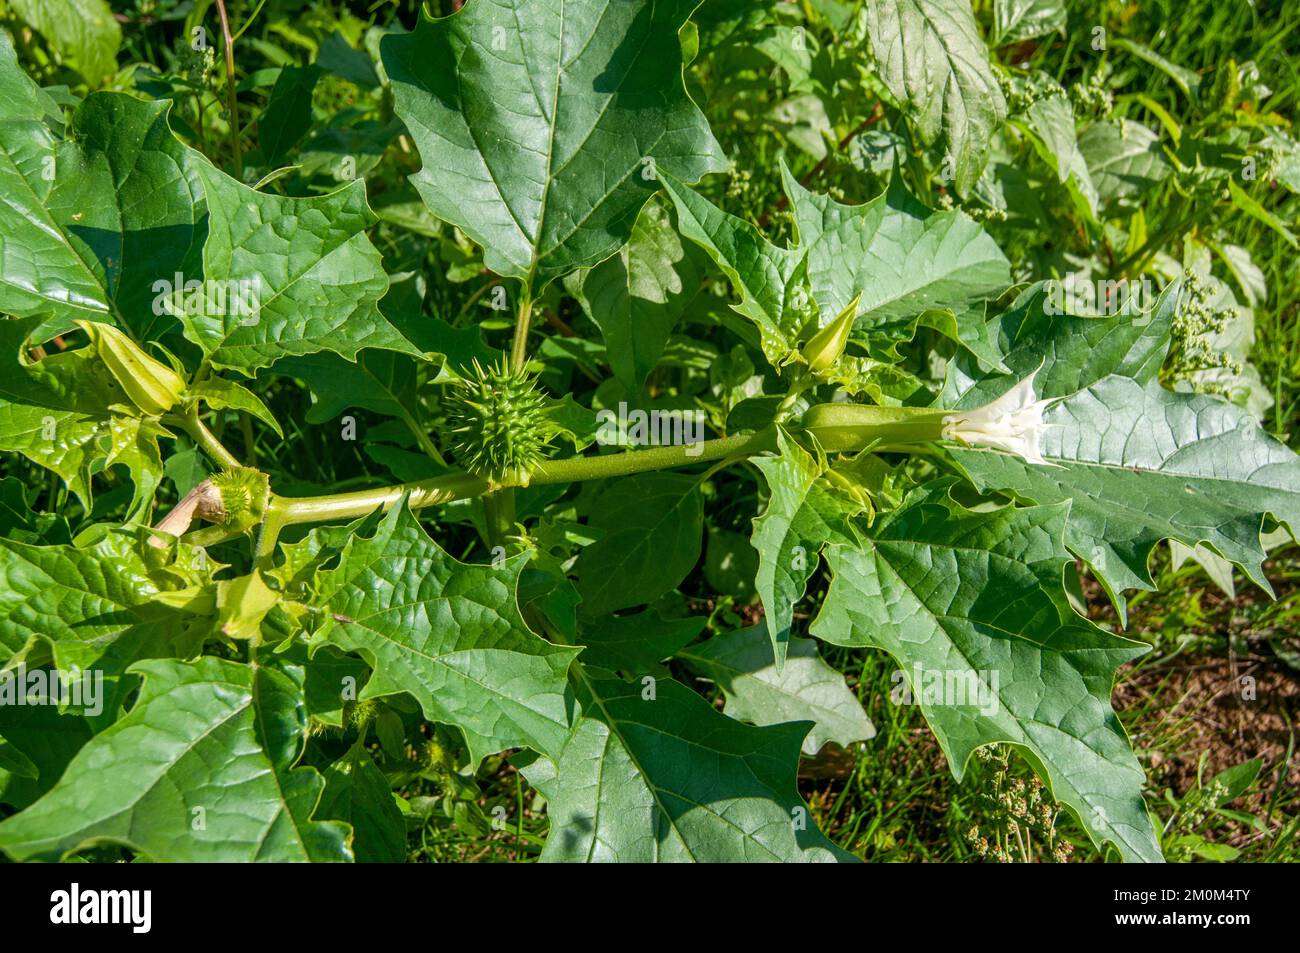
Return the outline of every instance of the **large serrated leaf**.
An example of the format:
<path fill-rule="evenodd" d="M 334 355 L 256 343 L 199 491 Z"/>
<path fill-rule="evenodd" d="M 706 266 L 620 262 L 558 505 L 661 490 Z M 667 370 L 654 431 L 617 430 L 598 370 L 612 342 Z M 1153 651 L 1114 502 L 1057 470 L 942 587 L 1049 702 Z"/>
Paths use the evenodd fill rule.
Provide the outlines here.
<path fill-rule="evenodd" d="M 0 823 L 0 848 L 16 860 L 55 860 L 94 844 L 121 844 L 159 861 L 351 861 L 345 824 L 310 820 L 325 782 L 313 768 L 292 767 L 302 748 L 306 719 L 299 686 L 277 670 L 206 657 L 193 662 L 155 660 L 138 663 L 134 669 L 146 678 L 131 712 L 88 742 L 72 760 L 60 782 L 31 807 Z"/>
<path fill-rule="evenodd" d="M 433 214 L 461 228 L 484 247 L 487 268 L 542 286 L 553 278 L 608 257 L 627 240 L 639 209 L 654 191 L 657 169 L 694 181 L 724 167 L 721 149 L 684 87 L 679 33 L 697 0 L 476 0 L 444 20 L 422 17 L 414 33 L 386 36 L 380 49 L 393 87 L 396 110 L 411 132 L 425 166 L 412 180 Z"/>
<path fill-rule="evenodd" d="M 137 659 L 175 654 L 189 655 L 198 649 L 203 633 L 189 634 L 183 617 L 150 600 L 166 587 L 167 574 L 149 567 L 141 550 L 144 544 L 127 532 L 108 533 L 92 544 L 39 546 L 0 539 L 0 656 L 7 662 L 13 655 L 40 644 L 45 646 L 60 670 L 93 670 L 113 677 Z M 171 583 L 176 589 L 183 585 L 178 574 Z"/>
<path fill-rule="evenodd" d="M 11 199 L 0 206 L 0 309 L 19 316 L 48 316 L 47 334 L 67 330 L 79 319 L 117 324 L 141 341 L 155 339 L 179 322 L 213 365 L 250 375 L 281 357 L 329 350 L 350 358 L 365 346 L 420 353 L 375 307 L 389 285 L 379 256 L 364 232 L 374 222 L 360 181 L 318 198 L 290 198 L 254 191 L 219 171 L 203 155 L 179 142 L 167 123 L 168 102 L 147 102 L 119 93 L 97 93 L 87 98 L 73 115 L 68 140 L 57 142 L 44 122 L 52 107 L 17 66 L 6 36 L 0 40 L 0 185 Z"/>
<path fill-rule="evenodd" d="M 707 250 L 741 296 L 734 309 L 755 323 L 765 356 L 777 368 L 792 360 L 800 343 L 858 300 L 853 339 L 880 360 L 897 360 L 896 346 L 913 338 L 920 324 L 933 327 L 993 365 L 999 360 L 987 342 L 983 303 L 1001 293 L 1011 280 L 1009 263 L 984 229 L 960 211 L 930 212 L 897 183 L 871 201 L 853 207 L 807 190 L 782 166 L 783 184 L 795 214 L 795 242 L 787 249 L 771 243 L 752 224 L 722 211 L 696 192 L 664 175 L 663 185 L 676 206 L 681 233 Z"/>
<path fill-rule="evenodd" d="M 1052 313 L 1041 289 L 1028 291 L 1004 321 L 1006 362 L 1017 379 L 1035 371 L 1040 397 L 1061 399 L 1046 411 L 1041 453 L 1051 466 L 1036 466 L 1011 455 L 976 449 L 953 449 L 953 458 L 978 486 L 1007 492 L 1034 503 L 1071 502 L 1071 514 L 1065 538 L 1072 551 L 1088 562 L 1124 614 L 1123 590 L 1154 588 L 1147 564 L 1154 546 L 1167 537 L 1192 546 L 1203 543 L 1237 564 L 1262 587 L 1269 588 L 1261 566 L 1266 555 L 1259 538 L 1266 514 L 1296 530 L 1300 527 L 1300 457 L 1264 431 L 1248 411 L 1211 396 L 1165 391 L 1156 376 L 1168 346 L 1169 323 L 1180 293 L 1177 284 L 1167 289 L 1149 312 L 1093 319 Z M 946 400 L 959 407 L 976 407 L 1007 388 L 1009 377 L 991 374 L 964 379 L 956 371 L 949 381 Z"/>
<path fill-rule="evenodd" d="M 948 484 L 942 482 L 869 530 L 867 546 L 831 545 L 826 554 L 834 576 L 828 596 L 811 629 L 814 635 L 836 644 L 882 648 L 896 660 L 959 779 L 974 749 L 995 742 L 1012 742 L 1044 769 L 1056 798 L 1073 808 L 1096 843 L 1112 842 L 1129 860 L 1160 861 L 1160 846 L 1142 799 L 1143 771 L 1108 700 L 1118 666 L 1148 651 L 1146 646 L 1113 636 L 1076 615 L 1068 604 L 1062 579 L 1068 555 L 1062 543 L 1068 507 L 1007 508 L 977 513 L 961 509 L 947 497 Z"/>
<path fill-rule="evenodd" d="M 209 232 L 203 254 L 205 278 L 249 289 L 257 305 L 252 315 L 231 307 L 220 313 L 184 314 L 185 335 L 199 345 L 212 365 L 250 375 L 283 357 L 329 350 L 350 359 L 362 348 L 385 348 L 414 354 L 419 352 L 378 309 L 377 302 L 389 288 L 380 255 L 364 232 L 375 220 L 366 203 L 364 184 L 359 181 L 316 198 L 295 198 L 257 192 L 211 168 L 200 167 L 209 208 Z"/>
<path fill-rule="evenodd" d="M 982 227 L 961 211 L 930 211 L 905 190 L 896 176 L 886 191 L 863 205 L 846 205 L 803 188 L 783 165 L 784 186 L 791 203 L 800 247 L 807 249 L 810 288 L 823 316 L 838 314 L 859 298 L 853 336 L 871 353 L 888 356 L 896 344 L 913 338 L 920 318 L 987 362 L 996 365 L 999 358 L 984 344 L 984 303 L 1002 293 L 1011 282 L 1010 263 Z M 953 316 L 945 321 L 937 312 L 948 312 Z"/>
<path fill-rule="evenodd" d="M 474 762 L 505 748 L 530 747 L 552 756 L 562 748 L 570 727 L 566 671 L 579 650 L 551 644 L 528 630 L 516 601 L 519 576 L 528 557 L 516 556 L 499 567 L 461 563 L 432 541 L 406 506 L 395 507 L 369 536 L 351 535 L 333 568 L 321 570 L 315 580 L 316 601 L 329 615 L 318 639 L 363 654 L 375 670 L 361 697 L 410 692 L 430 720 L 458 726 L 464 733 Z"/>
<path fill-rule="evenodd" d="M 556 763 L 541 759 L 523 772 L 547 797 L 551 830 L 541 860 L 551 861 L 683 862 L 830 861 L 843 858 L 808 819 L 795 785 L 795 770 L 808 723 L 790 723 L 761 728 L 744 725 L 721 714 L 684 686 L 665 678 L 655 682 L 653 697 L 647 697 L 641 685 L 603 679 L 586 680 L 585 715 Z"/>

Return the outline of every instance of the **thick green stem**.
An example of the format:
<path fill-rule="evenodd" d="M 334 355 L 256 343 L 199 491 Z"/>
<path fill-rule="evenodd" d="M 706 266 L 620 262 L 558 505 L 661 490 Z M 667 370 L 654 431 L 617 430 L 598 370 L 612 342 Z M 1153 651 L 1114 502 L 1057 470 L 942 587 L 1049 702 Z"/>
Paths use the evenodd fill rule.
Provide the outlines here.
<path fill-rule="evenodd" d="M 366 515 L 378 508 L 387 509 L 399 501 L 405 493 L 409 493 L 411 508 L 420 508 L 484 494 L 490 489 L 486 481 L 467 473 L 455 473 L 416 482 L 399 484 L 377 489 L 296 499 L 275 497 L 284 504 L 284 525 L 351 519 Z"/>
<path fill-rule="evenodd" d="M 765 433 L 716 439 L 696 444 L 546 461 L 532 472 L 530 482 L 534 485 L 558 484 L 628 475 L 761 452 L 776 447 L 772 432 Z M 369 490 L 299 499 L 275 498 L 282 504 L 285 525 L 357 518 L 380 508 L 387 509 L 400 500 L 405 493 L 410 493 L 409 505 L 415 509 L 485 494 L 491 489 L 485 480 L 467 473 L 453 473 L 425 480 Z"/>
<path fill-rule="evenodd" d="M 484 502 L 489 544 L 493 546 L 505 546 L 507 539 L 514 533 L 515 513 L 515 501 L 513 491 L 508 489 L 485 495 Z"/>
<path fill-rule="evenodd" d="M 272 567 L 279 535 L 285 524 L 286 502 L 284 498 L 272 496 L 267 505 L 257 538 L 255 554 L 255 567 L 259 570 L 268 570 Z"/>
<path fill-rule="evenodd" d="M 494 500 L 512 488 L 494 491 L 486 480 L 460 471 L 425 480 L 367 490 L 295 499 L 272 495 L 263 532 L 259 537 L 259 557 L 263 556 L 284 526 L 359 518 L 379 509 L 389 509 L 409 493 L 409 506 L 416 509 L 491 493 Z M 758 433 L 707 440 L 699 443 L 546 461 L 531 472 L 530 485 L 560 484 L 615 477 L 750 456 L 776 449 L 776 430 L 768 429 Z M 812 407 L 803 417 L 803 427 L 827 450 L 858 450 L 885 444 L 901 448 L 940 440 L 946 411 L 839 404 L 825 404 Z M 489 525 L 504 536 L 513 527 L 513 512 L 501 510 L 499 502 L 489 504 Z M 208 546 L 236 535 L 215 526 L 189 535 L 186 541 Z"/>
<path fill-rule="evenodd" d="M 511 360 L 511 367 L 516 372 L 522 371 L 527 362 L 527 342 L 531 319 L 532 309 L 532 292 L 530 283 L 526 278 L 523 283 L 522 296 L 517 315 L 512 345 Z"/>
<path fill-rule="evenodd" d="M 169 416 L 165 422 L 173 423 L 182 428 L 201 449 L 216 463 L 227 469 L 240 467 L 241 463 L 216 437 L 200 419 L 198 404 L 194 403 L 184 416 Z"/>

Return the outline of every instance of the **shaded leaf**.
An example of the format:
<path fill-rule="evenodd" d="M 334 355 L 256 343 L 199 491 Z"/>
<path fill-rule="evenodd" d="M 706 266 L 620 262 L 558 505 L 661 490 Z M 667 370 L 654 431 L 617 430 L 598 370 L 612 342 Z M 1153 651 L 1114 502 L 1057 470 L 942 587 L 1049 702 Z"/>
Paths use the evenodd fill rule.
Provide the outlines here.
<path fill-rule="evenodd" d="M 803 755 L 815 756 L 828 741 L 844 746 L 875 737 L 875 730 L 858 700 L 847 687 L 843 676 L 822 660 L 814 640 L 795 638 L 788 641 L 788 655 L 781 669 L 776 666 L 766 625 L 762 624 L 715 636 L 677 654 L 693 670 L 715 682 L 726 696 L 725 715 L 756 725 L 809 721 L 814 723 L 802 745 Z"/>
<path fill-rule="evenodd" d="M 632 615 L 603 617 L 582 627 L 578 641 L 586 647 L 580 657 L 583 664 L 635 674 L 651 671 L 658 662 L 671 656 L 699 635 L 707 621 L 703 616 L 667 620 L 654 608 Z"/>
<path fill-rule="evenodd" d="M 337 820 L 348 824 L 353 831 L 352 846 L 356 861 L 360 863 L 402 863 L 406 858 L 406 837 L 405 822 L 395 803 L 389 782 L 362 746 L 355 746 L 324 771 L 325 787 L 314 816 L 317 820 Z"/>
<path fill-rule="evenodd" d="M 652 602 L 682 581 L 698 561 L 702 547 L 703 513 L 697 478 L 662 471 L 618 479 L 597 498 L 589 521 L 591 526 L 604 531 L 604 535 L 581 552 L 575 567 L 584 615 L 596 616 L 632 606 Z"/>
<path fill-rule="evenodd" d="M 640 685 L 598 679 L 586 681 L 585 715 L 556 764 L 540 759 L 523 772 L 547 797 L 551 831 L 541 857 L 542 861 L 703 862 L 830 861 L 841 857 L 812 824 L 795 786 L 795 770 L 807 722 L 761 728 L 744 725 L 718 713 L 694 692 L 668 679 L 657 680 L 654 699 L 644 699 Z"/>

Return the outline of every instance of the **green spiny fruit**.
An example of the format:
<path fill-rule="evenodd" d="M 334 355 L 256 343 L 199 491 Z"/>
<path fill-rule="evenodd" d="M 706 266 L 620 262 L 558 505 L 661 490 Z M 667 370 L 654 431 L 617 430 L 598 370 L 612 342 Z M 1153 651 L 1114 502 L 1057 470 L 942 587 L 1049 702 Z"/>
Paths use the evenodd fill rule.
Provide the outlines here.
<path fill-rule="evenodd" d="M 348 721 L 353 729 L 360 730 L 367 726 L 376 719 L 382 710 L 381 703 L 373 699 L 364 699 L 354 704 L 348 715 Z"/>
<path fill-rule="evenodd" d="M 543 458 L 543 450 L 555 432 L 547 410 L 548 399 L 537 387 L 535 378 L 524 371 L 511 371 L 503 359 L 501 366 L 485 369 L 475 361 L 473 375 L 454 384 L 445 397 L 446 428 L 452 453 L 465 469 L 497 486 L 527 485 L 530 473 Z"/>
<path fill-rule="evenodd" d="M 242 521 L 259 518 L 264 508 L 268 491 L 266 474 L 250 468 L 236 467 L 221 471 L 211 478 L 212 485 L 219 492 L 225 523 L 236 524 Z"/>

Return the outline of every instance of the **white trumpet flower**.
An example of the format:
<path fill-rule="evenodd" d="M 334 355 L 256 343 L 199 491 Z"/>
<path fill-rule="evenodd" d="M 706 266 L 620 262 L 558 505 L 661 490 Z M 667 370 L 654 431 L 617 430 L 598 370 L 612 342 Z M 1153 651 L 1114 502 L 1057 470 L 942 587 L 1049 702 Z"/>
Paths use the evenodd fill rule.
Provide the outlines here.
<path fill-rule="evenodd" d="M 942 437 L 970 446 L 988 447 L 1012 453 L 1033 464 L 1050 465 L 1041 455 L 1041 440 L 1047 426 L 1044 420 L 1044 410 L 1057 399 L 1038 399 L 1034 387 L 1035 371 L 992 402 L 973 410 L 951 413 L 943 418 Z"/>

